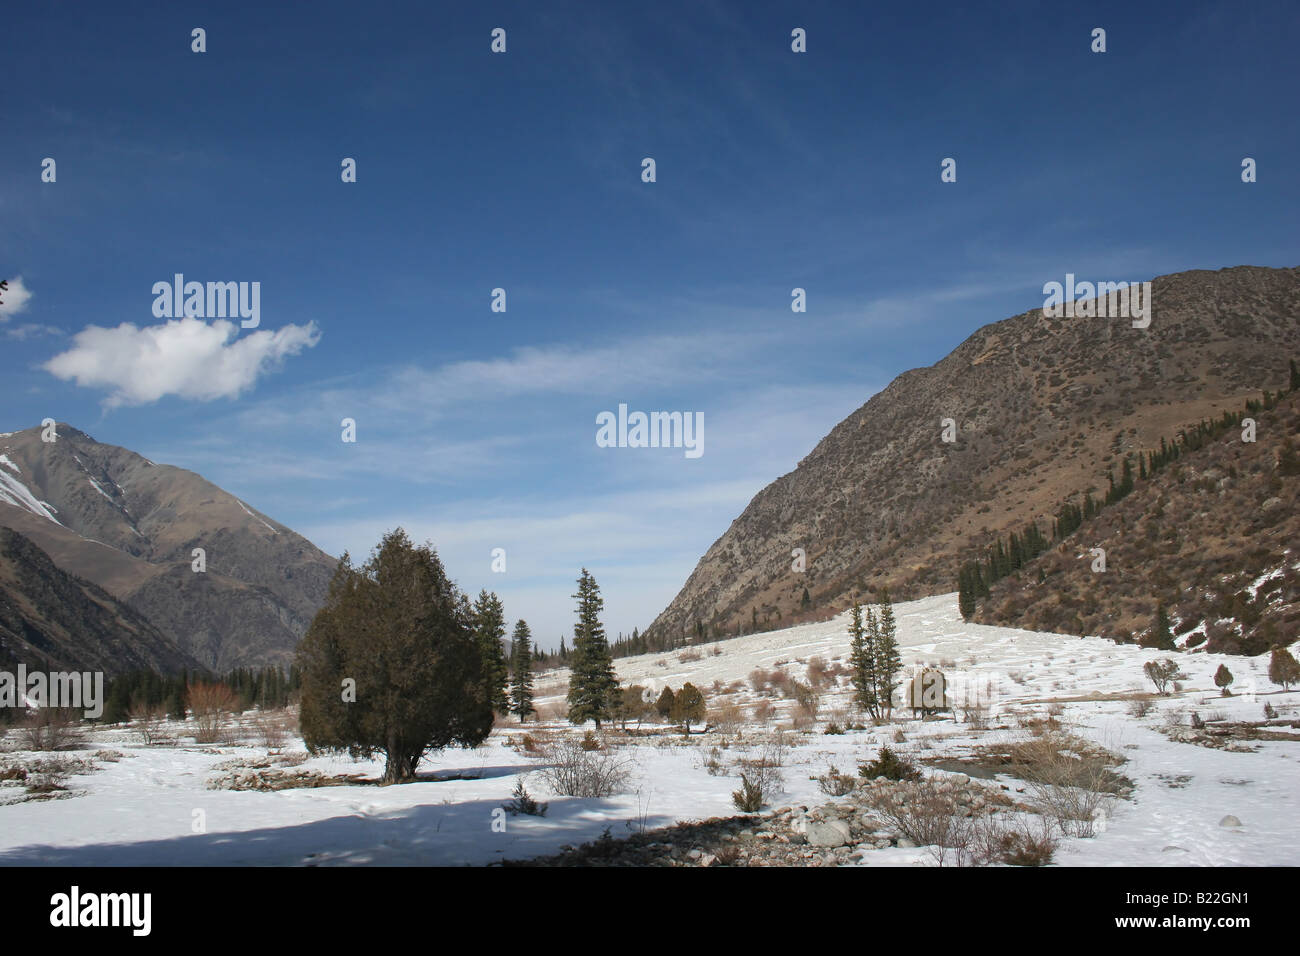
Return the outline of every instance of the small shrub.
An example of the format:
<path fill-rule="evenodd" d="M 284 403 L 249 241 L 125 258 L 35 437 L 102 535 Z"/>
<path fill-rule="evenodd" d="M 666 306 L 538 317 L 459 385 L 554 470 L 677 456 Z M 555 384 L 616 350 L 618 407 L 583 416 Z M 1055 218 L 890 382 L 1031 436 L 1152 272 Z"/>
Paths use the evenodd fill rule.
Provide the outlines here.
<path fill-rule="evenodd" d="M 764 791 L 758 782 L 750 780 L 747 774 L 741 773 L 741 789 L 733 792 L 732 797 L 734 805 L 744 813 L 758 813 L 764 804 Z"/>
<path fill-rule="evenodd" d="M 866 779 L 884 778 L 894 781 L 914 781 L 920 779 L 921 773 L 915 766 L 904 758 L 900 757 L 888 746 L 882 748 L 878 757 L 871 761 L 859 765 L 859 776 Z"/>
<path fill-rule="evenodd" d="M 626 781 L 628 774 L 627 762 L 610 750 L 602 749 L 588 750 L 580 742 L 567 737 L 552 745 L 546 753 L 549 763 L 541 772 L 545 781 L 557 794 L 576 797 L 607 797 L 619 792 Z"/>
<path fill-rule="evenodd" d="M 603 746 L 600 740 L 596 737 L 592 731 L 589 730 L 585 732 L 579 744 L 582 750 L 590 752 L 602 750 Z"/>
<path fill-rule="evenodd" d="M 823 731 L 824 735 L 842 735 L 846 732 L 843 727 L 835 721 L 832 721 L 828 723 Z"/>
<path fill-rule="evenodd" d="M 818 784 L 823 793 L 832 796 L 843 796 L 853 791 L 856 785 L 855 779 L 848 775 L 841 773 L 836 766 L 831 765 L 827 773 L 817 778 Z"/>
<path fill-rule="evenodd" d="M 526 789 L 523 777 L 518 777 L 515 784 L 512 799 L 502 806 L 513 815 L 523 814 L 533 816 L 544 816 L 548 808 L 548 803 L 540 803 L 531 796 Z"/>
<path fill-rule="evenodd" d="M 1129 715 L 1138 718 L 1146 717 L 1153 708 L 1153 703 L 1150 699 L 1144 698 L 1136 698 L 1130 701 L 1126 709 Z"/>

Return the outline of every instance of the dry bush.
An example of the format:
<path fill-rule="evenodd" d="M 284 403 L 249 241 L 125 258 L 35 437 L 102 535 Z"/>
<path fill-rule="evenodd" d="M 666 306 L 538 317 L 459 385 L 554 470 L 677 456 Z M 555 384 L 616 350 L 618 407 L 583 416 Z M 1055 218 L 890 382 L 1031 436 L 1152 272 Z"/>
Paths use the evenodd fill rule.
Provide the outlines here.
<path fill-rule="evenodd" d="M 1135 698 L 1129 702 L 1126 710 L 1129 715 L 1138 718 L 1146 717 L 1150 712 L 1154 705 L 1150 699 L 1142 698 Z"/>
<path fill-rule="evenodd" d="M 830 796 L 843 796 L 853 791 L 857 782 L 852 776 L 842 773 L 835 765 L 831 765 L 827 773 L 818 777 L 817 782 L 822 792 Z"/>
<path fill-rule="evenodd" d="M 1028 783 L 1032 794 L 1031 804 L 1035 811 L 1056 822 L 1063 834 L 1084 837 L 1093 837 L 1096 815 L 1111 798 L 1126 791 L 1128 782 L 1112 769 L 1121 762 L 1120 758 L 1094 746 L 1087 741 L 1068 734 L 1052 732 L 1012 745 L 1010 751 L 1012 772 Z"/>
<path fill-rule="evenodd" d="M 147 746 L 153 746 L 161 741 L 164 737 L 163 728 L 165 724 L 166 713 L 164 707 L 160 706 L 149 707 L 142 704 L 137 704 L 130 713 L 130 718 L 134 723 L 143 743 Z"/>
<path fill-rule="evenodd" d="M 682 663 L 689 663 L 701 660 L 701 654 L 695 650 L 689 650 L 683 652 L 678 655 L 677 660 Z"/>
<path fill-rule="evenodd" d="M 82 731 L 79 714 L 75 709 L 42 707 L 36 709 L 18 724 L 18 738 L 23 749 L 40 752 L 49 752 L 76 748 L 80 744 Z"/>
<path fill-rule="evenodd" d="M 296 721 L 292 712 L 286 708 L 276 710 L 259 710 L 253 715 L 251 722 L 257 734 L 261 739 L 264 746 L 269 750 L 277 750 L 283 748 L 296 726 Z"/>
<path fill-rule="evenodd" d="M 831 682 L 827 675 L 828 665 L 825 659 L 819 656 L 814 656 L 808 661 L 806 673 L 808 684 L 815 690 L 819 690 Z"/>
<path fill-rule="evenodd" d="M 196 724 L 195 740 L 199 743 L 214 743 L 220 740 L 227 720 L 234 713 L 237 699 L 232 689 L 220 683 L 194 682 L 189 687 L 187 704 Z"/>
<path fill-rule="evenodd" d="M 958 852 L 968 850 L 974 838 L 975 824 L 950 787 L 927 780 L 880 784 L 867 788 L 866 805 L 896 830 L 917 845 L 933 848 L 937 860 L 941 865 L 955 858 Z"/>
<path fill-rule="evenodd" d="M 973 730 L 982 731 L 988 729 L 989 723 L 989 706 L 981 699 L 976 697 L 966 703 L 962 708 L 962 720 Z"/>
<path fill-rule="evenodd" d="M 820 699 L 820 695 L 814 687 L 794 679 L 790 684 L 788 690 L 790 698 L 795 701 L 799 715 L 810 721 L 816 720 Z"/>
<path fill-rule="evenodd" d="M 742 775 L 742 789 L 739 793 L 758 798 L 760 808 L 763 801 L 783 788 L 784 780 L 782 770 L 788 751 L 788 743 L 783 733 L 779 731 L 766 741 L 758 757 L 739 760 L 739 766 L 743 768 Z"/>
<path fill-rule="evenodd" d="M 566 736 L 550 745 L 545 755 L 549 763 L 541 771 L 544 781 L 559 795 L 579 797 L 607 797 L 620 792 L 629 774 L 629 761 L 611 748 L 585 749 L 582 742 Z"/>
<path fill-rule="evenodd" d="M 753 707 L 752 712 L 753 719 L 758 722 L 764 724 L 770 722 L 773 718 L 775 710 L 774 706 L 770 700 L 759 700 Z"/>
<path fill-rule="evenodd" d="M 723 734 L 729 734 L 739 731 L 744 723 L 744 711 L 738 704 L 732 701 L 716 701 L 708 716 L 708 724 Z"/>
<path fill-rule="evenodd" d="M 1058 845 L 1051 822 L 1041 817 L 1025 818 L 1017 815 L 1000 814 L 979 817 L 975 820 L 969 844 L 960 862 L 964 865 L 980 866 L 1000 863 L 1011 866 L 1044 866 L 1050 864 Z"/>

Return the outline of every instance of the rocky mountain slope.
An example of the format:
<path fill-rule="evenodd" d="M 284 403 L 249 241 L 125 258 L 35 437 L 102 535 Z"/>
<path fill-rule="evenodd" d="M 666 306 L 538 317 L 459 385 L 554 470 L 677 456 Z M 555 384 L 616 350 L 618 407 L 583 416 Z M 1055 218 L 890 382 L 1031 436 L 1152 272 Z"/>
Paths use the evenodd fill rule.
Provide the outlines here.
<path fill-rule="evenodd" d="M 1264 387 L 1281 388 L 1288 380 L 1287 358 L 1300 354 L 1300 268 L 1243 267 L 1160 276 L 1152 281 L 1153 316 L 1149 328 L 1137 329 L 1125 318 L 1045 318 L 1039 303 L 1029 312 L 982 327 L 936 365 L 906 372 L 833 429 L 796 468 L 761 491 L 701 560 L 677 596 L 647 632 L 660 637 L 731 634 L 798 617 L 805 587 L 815 613 L 846 607 L 854 589 L 862 594 L 888 585 L 899 598 L 954 590 L 958 564 L 998 536 L 1038 517 L 1050 527 L 1050 515 L 1070 494 L 1105 488 L 1106 472 L 1128 452 L 1151 447 L 1183 425 L 1239 408 Z M 791 552 L 800 547 L 807 553 L 806 572 L 793 571 Z M 942 441 L 941 419 L 956 421 L 956 442 Z"/>
<path fill-rule="evenodd" d="M 1131 494 L 1101 511 L 1058 545 L 992 586 L 989 596 L 978 605 L 974 620 L 985 623 L 1143 641 L 1151 639 L 1158 603 L 1165 607 L 1177 645 L 1216 653 L 1257 654 L 1300 636 L 1300 391 L 1291 391 L 1272 409 L 1255 412 L 1255 442 L 1242 442 L 1242 429 L 1236 426 L 1136 485 Z M 1104 549 L 1107 570 L 1094 573 L 1094 547 Z"/>
<path fill-rule="evenodd" d="M 151 624 L 140 612 L 120 602 L 98 586 L 62 571 L 33 542 L 11 529 L 0 527 L 0 661 L 8 668 L 21 661 L 30 668 L 101 672 L 110 677 L 125 671 L 147 668 L 165 673 L 199 668 L 200 664 Z"/>
<path fill-rule="evenodd" d="M 129 450 L 99 442 L 68 424 L 57 424 L 54 442 L 43 441 L 41 427 L 0 435 L 0 524 L 21 532 L 42 548 L 61 569 L 93 582 L 134 607 L 189 654 L 214 670 L 289 662 L 293 648 L 324 599 L 336 561 L 302 537 L 192 472 L 152 462 Z M 206 571 L 193 570 L 194 548 L 203 549 Z"/>

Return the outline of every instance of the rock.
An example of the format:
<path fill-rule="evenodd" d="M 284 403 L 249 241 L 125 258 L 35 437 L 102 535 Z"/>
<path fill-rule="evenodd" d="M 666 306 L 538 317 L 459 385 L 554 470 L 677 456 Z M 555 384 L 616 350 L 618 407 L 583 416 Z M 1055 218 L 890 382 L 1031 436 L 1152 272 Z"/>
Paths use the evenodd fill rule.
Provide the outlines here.
<path fill-rule="evenodd" d="M 905 837 L 900 837 L 897 842 L 897 846 L 900 848 L 912 849 L 917 847 L 916 843 L 909 838 Z"/>
<path fill-rule="evenodd" d="M 1168 845 L 1163 848 L 1162 852 L 1189 852 L 1184 848 L 1174 845 Z"/>
<path fill-rule="evenodd" d="M 715 864 L 717 857 L 713 854 L 704 854 L 699 860 L 699 864 L 704 867 L 709 867 Z"/>
<path fill-rule="evenodd" d="M 695 847 L 686 854 L 688 858 L 694 861 L 700 860 L 703 855 L 703 851 Z"/>
<path fill-rule="evenodd" d="M 806 837 L 808 843 L 815 846 L 832 847 L 839 847 L 849 842 L 851 833 L 848 825 L 840 820 L 832 820 L 822 823 L 810 823 L 807 828 Z"/>
<path fill-rule="evenodd" d="M 1219 826 L 1224 827 L 1241 827 L 1242 825 L 1241 821 L 1234 815 L 1226 815 L 1219 821 Z"/>

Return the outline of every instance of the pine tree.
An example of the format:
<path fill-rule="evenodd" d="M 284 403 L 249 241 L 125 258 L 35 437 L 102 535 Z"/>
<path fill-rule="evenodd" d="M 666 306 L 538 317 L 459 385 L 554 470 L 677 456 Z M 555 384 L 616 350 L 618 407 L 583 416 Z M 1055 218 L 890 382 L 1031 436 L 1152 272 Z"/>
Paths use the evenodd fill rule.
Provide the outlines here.
<path fill-rule="evenodd" d="M 807 587 L 804 586 L 800 603 L 802 609 L 806 610 L 810 608 L 811 602 L 810 596 Z"/>
<path fill-rule="evenodd" d="M 971 574 L 971 566 L 969 563 L 962 565 L 959 574 L 959 610 L 964 621 L 968 621 L 972 618 L 976 610 L 975 586 Z"/>
<path fill-rule="evenodd" d="M 1294 392 L 1300 388 L 1300 371 L 1297 367 L 1296 361 L 1292 358 L 1289 365 L 1290 374 L 1289 389 Z"/>
<path fill-rule="evenodd" d="M 597 726 L 612 717 L 612 700 L 619 687 L 603 626 L 598 618 L 604 604 L 593 576 L 583 567 L 578 583 L 578 591 L 574 596 L 578 602 L 577 612 L 578 618 L 574 631 L 573 659 L 569 690 L 567 698 L 569 706 L 568 718 L 571 723 L 580 724 L 593 719 Z"/>
<path fill-rule="evenodd" d="M 498 596 L 483 589 L 473 607 L 475 637 L 479 645 L 483 661 L 483 672 L 486 690 L 494 710 L 503 714 L 510 712 L 510 702 L 508 694 L 508 669 L 502 642 L 506 633 L 503 604 Z"/>
<path fill-rule="evenodd" d="M 1171 624 L 1168 614 L 1163 604 L 1158 604 L 1154 623 L 1150 631 L 1140 643 L 1144 647 L 1162 650 L 1175 650 L 1176 646 L 1173 639 Z"/>
<path fill-rule="evenodd" d="M 516 623 L 512 637 L 511 680 L 509 695 L 510 703 L 509 712 L 520 718 L 521 723 L 534 713 L 533 696 L 532 656 L 529 626 L 521 619 Z"/>
<path fill-rule="evenodd" d="M 879 626 L 879 639 L 876 652 L 877 692 L 878 703 L 887 717 L 892 715 L 893 694 L 900 682 L 898 676 L 901 669 L 901 659 L 896 636 L 896 623 L 888 590 L 882 590 Z"/>
<path fill-rule="evenodd" d="M 855 598 L 851 611 L 849 630 L 851 640 L 849 658 L 851 678 L 854 689 L 854 698 L 859 707 L 875 718 L 880 716 L 876 694 L 874 646 L 876 623 L 871 609 L 867 607 L 867 621 L 864 626 L 863 609 Z"/>

